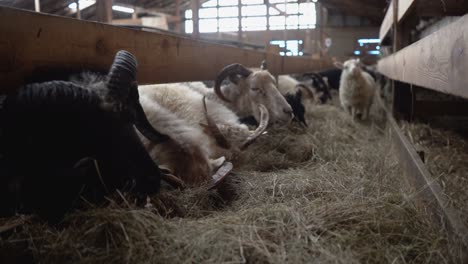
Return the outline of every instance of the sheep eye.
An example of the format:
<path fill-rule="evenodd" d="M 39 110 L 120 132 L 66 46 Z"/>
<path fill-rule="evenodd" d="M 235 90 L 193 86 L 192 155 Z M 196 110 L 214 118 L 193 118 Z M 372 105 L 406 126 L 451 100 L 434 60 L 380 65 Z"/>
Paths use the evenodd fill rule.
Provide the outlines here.
<path fill-rule="evenodd" d="M 254 87 L 250 89 L 254 91 L 259 91 L 259 88 L 258 87 Z"/>

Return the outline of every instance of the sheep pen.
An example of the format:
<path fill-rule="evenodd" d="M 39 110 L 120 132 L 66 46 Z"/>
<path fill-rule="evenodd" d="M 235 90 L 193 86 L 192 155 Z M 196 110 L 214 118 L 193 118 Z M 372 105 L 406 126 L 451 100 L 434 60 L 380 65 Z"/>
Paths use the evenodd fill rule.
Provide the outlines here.
<path fill-rule="evenodd" d="M 236 168 L 226 184 L 217 191 L 207 191 L 204 187 L 182 190 L 163 191 L 152 198 L 148 208 L 136 207 L 132 198 L 122 194 L 110 198 L 106 207 L 91 207 L 87 210 L 70 214 L 59 227 L 46 226 L 33 218 L 0 219 L 0 259 L 20 255 L 27 261 L 46 263 L 316 263 L 459 263 L 459 249 L 450 242 L 446 232 L 432 225 L 423 213 L 418 211 L 414 205 L 406 182 L 391 146 L 391 142 L 378 110 L 373 107 L 369 122 L 355 122 L 335 104 L 315 106 L 313 113 L 308 113 L 309 128 L 294 127 L 271 130 L 248 149 L 242 166 Z M 23 221 L 20 225 L 2 232 L 1 228 L 13 224 Z"/>

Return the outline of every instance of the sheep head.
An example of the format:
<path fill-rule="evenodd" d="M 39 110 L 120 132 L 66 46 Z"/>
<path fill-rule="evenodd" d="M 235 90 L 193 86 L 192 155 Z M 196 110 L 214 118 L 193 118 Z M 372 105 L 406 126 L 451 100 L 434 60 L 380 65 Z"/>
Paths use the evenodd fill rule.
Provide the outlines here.
<path fill-rule="evenodd" d="M 312 73 L 311 75 L 311 79 L 312 81 L 311 86 L 314 87 L 315 91 L 316 101 L 321 103 L 323 104 L 332 99 L 329 86 L 328 85 L 324 77 L 317 73 Z"/>
<path fill-rule="evenodd" d="M 267 108 L 269 113 L 270 123 L 287 124 L 292 120 L 293 116 L 292 108 L 278 90 L 275 78 L 266 70 L 254 69 L 256 70 L 249 69 L 240 64 L 231 64 L 221 70 L 216 79 L 214 88 L 216 93 L 220 99 L 235 104 L 239 108 L 241 107 L 245 109 L 236 109 L 237 112 L 242 111 L 251 115 L 255 118 L 258 123 L 261 119 L 261 112 L 257 106 L 262 105 Z M 233 84 L 226 86 L 221 92 L 221 84 L 224 79 L 228 77 Z"/>
<path fill-rule="evenodd" d="M 358 76 L 360 75 L 362 71 L 361 67 L 362 67 L 361 63 L 359 59 L 351 59 L 344 62 L 345 63 L 337 62 L 334 63 L 337 68 L 342 69 L 342 76 Z"/>

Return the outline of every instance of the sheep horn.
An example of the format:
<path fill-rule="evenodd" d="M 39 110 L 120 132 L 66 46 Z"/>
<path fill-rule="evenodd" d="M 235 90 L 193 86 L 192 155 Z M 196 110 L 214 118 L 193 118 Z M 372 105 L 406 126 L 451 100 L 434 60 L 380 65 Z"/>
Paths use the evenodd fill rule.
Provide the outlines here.
<path fill-rule="evenodd" d="M 208 114 L 208 112 L 206 104 L 206 98 L 204 95 L 203 100 L 204 113 L 207 121 L 207 123 L 206 128 L 208 129 L 210 134 L 215 138 L 215 140 L 219 146 L 223 148 L 228 149 L 231 147 L 229 142 L 228 141 L 221 132 L 217 126 L 215 122 Z M 206 125 L 200 124 L 204 127 Z"/>
<path fill-rule="evenodd" d="M 249 145 L 253 143 L 255 139 L 259 137 L 266 129 L 268 125 L 269 119 L 269 113 L 267 109 L 264 105 L 260 104 L 259 103 L 260 117 L 260 121 L 259 125 L 255 131 L 251 132 L 251 134 L 242 145 L 241 144 L 240 150 L 245 150 Z"/>
<path fill-rule="evenodd" d="M 115 55 L 114 61 L 109 72 L 108 77 L 107 86 L 111 93 L 111 95 L 117 97 L 115 98 L 122 102 L 128 97 L 130 89 L 132 85 L 136 80 L 137 61 L 135 57 L 130 53 L 126 51 L 122 50 Z"/>
<path fill-rule="evenodd" d="M 131 104 L 130 115 L 133 115 L 135 125 L 140 132 L 148 139 L 154 143 L 161 143 L 168 140 L 168 136 L 160 133 L 150 124 L 139 101 L 138 85 L 136 80 L 137 62 L 136 58 L 129 52 L 122 50 L 116 53 L 116 55 L 113 63 L 108 75 L 107 87 L 108 87 L 110 95 L 119 103 L 126 105 Z"/>
<path fill-rule="evenodd" d="M 304 88 L 305 91 L 311 96 L 312 96 L 313 99 L 315 96 L 313 88 L 308 85 L 306 85 L 304 84 L 300 83 L 296 85 L 296 88 L 300 88 L 300 87 Z"/>
<path fill-rule="evenodd" d="M 223 94 L 221 90 L 221 84 L 225 78 L 226 78 L 233 75 L 238 74 L 244 77 L 244 78 L 252 74 L 252 71 L 241 64 L 236 63 L 227 66 L 222 69 L 218 74 L 215 80 L 215 83 L 214 90 L 217 96 L 221 99 L 227 102 L 230 102 Z"/>
<path fill-rule="evenodd" d="M 213 189 L 219 186 L 219 184 L 223 182 L 228 174 L 232 171 L 233 167 L 233 164 L 230 162 L 225 162 L 216 172 L 212 177 L 212 179 L 207 188 L 209 190 Z"/>

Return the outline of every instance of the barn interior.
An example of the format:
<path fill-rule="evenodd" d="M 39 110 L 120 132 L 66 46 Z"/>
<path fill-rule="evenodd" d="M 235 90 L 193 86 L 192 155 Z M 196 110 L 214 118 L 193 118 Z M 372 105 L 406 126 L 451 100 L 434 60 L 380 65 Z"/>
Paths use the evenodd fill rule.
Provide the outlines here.
<path fill-rule="evenodd" d="M 0 0 L 0 181 L 0 263 L 466 263 L 468 259 L 468 164 L 468 74 L 468 0 L 64 0 Z M 42 115 L 32 115 L 52 105 L 75 107 L 84 96 L 73 92 L 72 101 L 59 101 L 72 89 L 89 91 L 90 101 L 99 101 L 88 117 L 103 118 L 116 127 L 130 124 L 138 146 L 147 150 L 140 160 L 139 150 L 112 147 L 131 136 L 119 131 L 105 144 L 97 140 L 91 144 L 96 153 L 123 152 L 110 158 L 78 155 L 62 173 L 61 152 L 50 158 L 46 156 L 55 150 L 72 152 L 86 142 L 85 131 L 107 129 L 104 121 L 87 122 L 85 110 L 78 109 L 80 126 L 63 112 L 55 120 L 41 122 L 60 111 L 52 107 Z M 291 120 L 286 123 L 275 122 L 275 105 L 265 104 L 274 93 L 247 78 L 265 70 L 275 86 L 274 90 L 291 109 Z M 158 188 L 144 183 L 151 193 L 140 193 L 139 161 L 150 157 L 157 170 Z M 180 130 L 171 130 L 172 121 L 158 115 L 162 109 L 191 127 L 186 137 L 193 138 L 195 150 L 181 151 L 189 141 L 178 144 Z M 73 205 L 57 213 L 75 179 L 68 171 L 79 177 L 95 177 L 73 195 Z M 153 140 L 140 128 L 142 123 L 131 102 L 135 98 L 161 142 Z M 345 91 L 360 89 L 352 98 L 369 98 L 369 114 L 349 106 Z M 257 105 L 250 107 L 233 97 L 226 101 L 212 99 L 218 84 L 224 96 L 231 96 L 226 87 L 238 87 L 237 97 L 247 98 Z M 249 136 L 238 146 L 224 142 L 226 134 L 238 128 L 248 128 Z M 226 111 L 217 104 L 240 120 L 232 130 L 218 119 Z M 189 167 L 205 163 L 215 167 L 205 179 Z M 78 82 L 68 76 L 81 71 L 103 76 Z M 125 184 L 114 185 L 110 171 L 128 173 Z M 185 99 L 169 103 L 171 90 L 182 89 Z M 293 81 L 294 102 L 288 99 L 283 80 Z M 201 145 L 210 149 L 209 161 L 201 160 L 196 153 Z M 105 92 L 116 82 L 127 82 L 125 90 Z M 238 73 L 220 77 L 225 69 L 235 64 Z M 359 69 L 348 72 L 349 64 L 339 64 L 351 60 Z M 241 89 L 243 82 L 253 86 L 244 93 Z M 246 110 L 252 123 L 243 124 Z M 252 96 L 259 89 L 264 99 Z M 48 102 L 44 94 L 58 96 Z M 198 109 L 189 104 L 196 98 Z M 103 189 L 102 199 L 93 201 Z M 362 80 L 345 82 L 344 77 Z M 117 157 L 129 158 L 128 165 Z M 224 156 L 212 156 L 221 149 Z M 90 182 L 100 186 L 93 190 Z"/>

